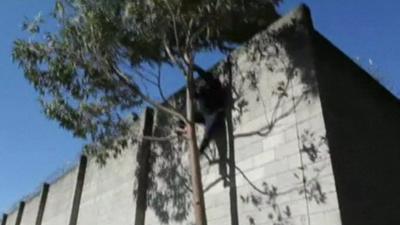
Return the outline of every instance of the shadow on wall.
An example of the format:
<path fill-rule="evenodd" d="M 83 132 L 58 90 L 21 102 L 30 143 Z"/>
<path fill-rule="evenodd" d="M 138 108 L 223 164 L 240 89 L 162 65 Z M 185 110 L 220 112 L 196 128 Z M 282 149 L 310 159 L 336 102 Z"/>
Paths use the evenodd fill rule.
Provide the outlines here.
<path fill-rule="evenodd" d="M 238 63 L 235 69 L 242 78 L 242 83 L 248 82 L 248 86 L 235 91 L 241 101 L 236 101 L 239 113 L 235 123 L 240 123 L 242 113 L 251 109 L 247 109 L 248 103 L 246 99 L 240 97 L 248 90 L 256 92 L 256 102 L 266 107 L 267 103 L 263 102 L 262 92 L 271 92 L 268 96 L 272 110 L 264 109 L 265 123 L 260 129 L 235 134 L 235 139 L 244 138 L 249 138 L 254 135 L 261 136 L 265 139 L 275 131 L 280 122 L 295 114 L 300 104 L 310 104 L 312 98 L 318 98 L 318 89 L 313 65 L 310 61 L 311 56 L 310 47 L 310 25 L 303 23 L 309 21 L 292 21 L 292 24 L 288 24 L 262 38 L 255 38 L 248 45 L 244 54 L 247 60 L 253 66 L 242 72 Z M 314 166 L 313 164 L 329 159 L 329 154 L 326 135 L 312 130 L 300 130 L 296 127 L 301 164 L 293 173 L 294 185 L 289 188 L 281 188 L 264 180 L 259 188 L 237 167 L 239 172 L 254 190 L 240 196 L 241 201 L 245 204 L 249 204 L 253 206 L 268 219 L 261 222 L 269 221 L 276 225 L 296 224 L 292 218 L 293 214 L 290 205 L 290 201 L 280 200 L 296 193 L 308 202 L 313 201 L 320 205 L 326 202 L 327 196 L 319 180 L 322 172 L 328 166 L 329 162 Z M 271 90 L 262 90 L 259 86 L 262 73 L 266 69 L 274 76 L 281 76 L 281 80 L 276 80 L 275 85 Z M 251 215 L 247 216 L 250 225 L 257 224 L 256 219 Z M 297 93 L 294 87 L 302 83 L 302 89 Z M 302 158 L 306 156 L 308 160 Z"/>
<path fill-rule="evenodd" d="M 222 63 L 215 69 L 214 73 L 227 83 L 229 70 L 233 72 L 232 89 L 232 97 L 234 101 L 233 116 L 233 122 L 235 131 L 233 135 L 235 142 L 245 139 L 256 137 L 261 137 L 265 140 L 273 133 L 280 129 L 280 123 L 289 117 L 295 115 L 297 107 L 301 104 L 308 104 L 318 97 L 318 89 L 312 62 L 308 61 L 311 57 L 309 38 L 310 26 L 305 20 L 294 20 L 277 30 L 267 31 L 254 38 L 243 47 L 233 53 L 230 61 Z M 242 176 L 252 190 L 239 195 L 240 204 L 249 205 L 264 216 L 265 220 L 277 225 L 297 224 L 292 219 L 293 214 L 290 205 L 284 200 L 288 196 L 298 195 L 297 198 L 304 199 L 308 202 L 313 201 L 318 204 L 324 204 L 328 198 L 319 180 L 321 174 L 329 163 L 329 154 L 326 136 L 319 130 L 307 129 L 301 130 L 297 128 L 298 150 L 302 165 L 293 171 L 293 186 L 289 188 L 282 188 L 277 184 L 271 184 L 266 180 L 257 186 L 235 162 L 228 162 L 233 163 L 238 176 Z M 170 142 L 159 142 L 153 145 L 151 156 L 153 165 L 150 175 L 150 183 L 148 191 L 148 204 L 154 211 L 160 222 L 167 224 L 173 222 L 183 222 L 189 220 L 191 209 L 191 195 L 189 166 L 187 165 L 185 144 L 183 139 L 175 139 Z M 244 132 L 237 132 L 244 123 L 243 118 L 254 109 L 255 105 L 263 108 L 264 123 L 257 129 Z M 158 111 L 156 118 L 155 136 L 169 136 L 174 129 L 176 121 Z M 210 161 L 210 167 L 219 160 L 216 146 L 212 144 L 206 153 Z M 222 179 L 220 177 L 204 186 L 206 192 L 215 187 Z M 246 217 L 250 225 L 254 225 L 258 222 L 251 214 L 247 215 L 240 212 L 239 214 Z M 268 89 L 260 86 L 265 80 L 274 82 L 268 85 Z M 182 106 L 184 100 L 182 95 L 181 99 L 177 98 L 175 104 Z M 244 64 L 251 64 L 247 68 Z M 230 201 L 236 201 L 231 197 Z"/>

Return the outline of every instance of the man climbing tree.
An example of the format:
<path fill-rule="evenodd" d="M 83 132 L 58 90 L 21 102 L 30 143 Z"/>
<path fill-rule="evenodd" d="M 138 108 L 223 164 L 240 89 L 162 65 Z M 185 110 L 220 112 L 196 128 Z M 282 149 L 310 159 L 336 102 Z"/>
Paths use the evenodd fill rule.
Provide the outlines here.
<path fill-rule="evenodd" d="M 61 126 L 71 131 L 75 136 L 89 141 L 85 148 L 86 152 L 97 155 L 103 161 L 111 154 L 117 155 L 130 143 L 136 140 L 132 132 L 132 126 L 145 104 L 149 105 L 183 121 L 187 125 L 192 178 L 193 202 L 196 225 L 206 225 L 206 219 L 194 119 L 194 68 L 200 67 L 196 62 L 196 54 L 202 51 L 218 51 L 227 52 L 235 45 L 245 41 L 278 17 L 274 8 L 281 0 L 217 0 L 213 1 L 201 0 L 189 1 L 175 0 L 58 0 L 55 5 L 55 9 L 47 21 L 49 31 L 42 31 L 41 18 L 25 23 L 23 27 L 33 35 L 27 40 L 16 40 L 14 44 L 13 57 L 25 71 L 25 76 L 38 92 L 46 116 L 59 122 Z M 164 65 L 170 65 L 180 70 L 181 76 L 186 81 L 186 114 L 167 104 L 162 104 L 165 100 L 160 82 L 163 72 L 159 69 Z M 154 86 L 151 93 L 146 93 L 146 83 Z M 161 97 L 153 97 L 156 89 Z M 159 140 L 164 138 L 154 136 L 153 140 Z"/>

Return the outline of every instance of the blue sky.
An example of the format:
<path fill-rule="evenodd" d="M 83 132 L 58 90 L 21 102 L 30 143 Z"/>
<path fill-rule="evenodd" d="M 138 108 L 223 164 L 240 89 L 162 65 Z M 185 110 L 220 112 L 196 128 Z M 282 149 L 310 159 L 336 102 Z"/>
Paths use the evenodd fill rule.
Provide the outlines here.
<path fill-rule="evenodd" d="M 53 121 L 47 120 L 42 113 L 37 100 L 37 95 L 31 86 L 24 80 L 22 72 L 12 62 L 10 53 L 13 40 L 22 36 L 20 29 L 24 17 L 31 18 L 41 11 L 44 13 L 49 12 L 53 5 L 51 0 L 2 0 L 0 11 L 0 150 L 0 212 L 4 212 L 14 203 L 25 195 L 30 193 L 54 172 L 74 162 L 82 145 L 82 141 L 74 139 L 67 131 L 63 130 Z M 393 92 L 397 92 L 400 97 L 400 79 L 398 63 L 400 56 L 400 16 L 398 12 L 400 5 L 398 0 L 381 1 L 373 0 L 333 0 L 329 1 L 317 0 L 303 1 L 310 6 L 316 28 L 325 36 L 352 58 L 359 58 L 362 64 L 367 65 L 372 61 L 372 69 Z M 293 0 L 287 0 L 280 10 L 284 12 L 295 7 L 301 1 Z M 215 62 L 216 56 L 209 56 L 213 59 L 203 57 L 202 61 L 209 65 Z"/>

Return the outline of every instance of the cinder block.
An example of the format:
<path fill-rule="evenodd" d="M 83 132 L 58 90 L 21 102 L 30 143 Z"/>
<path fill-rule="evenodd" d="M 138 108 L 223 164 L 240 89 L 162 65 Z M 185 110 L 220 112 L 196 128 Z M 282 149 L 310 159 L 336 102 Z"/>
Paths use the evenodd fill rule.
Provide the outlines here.
<path fill-rule="evenodd" d="M 265 177 L 269 177 L 269 176 L 278 174 L 289 170 L 289 166 L 287 161 L 285 160 L 287 159 L 283 159 L 281 160 L 277 160 L 273 162 L 269 163 L 264 166 L 264 171 Z"/>
<path fill-rule="evenodd" d="M 290 128 L 283 131 L 285 142 L 286 143 L 294 141 L 296 141 L 297 143 L 298 139 L 299 131 L 298 131 L 296 126 L 294 126 L 290 127 Z"/>
<path fill-rule="evenodd" d="M 283 112 L 277 116 L 281 116 L 283 117 L 276 120 L 278 121 L 275 122 L 270 134 L 272 136 L 283 132 L 296 126 L 296 118 L 294 113 L 293 112 L 287 115 L 286 116 L 286 112 L 282 110 Z"/>
<path fill-rule="evenodd" d="M 337 209 L 331 211 L 325 212 L 325 220 L 327 225 L 340 225 L 342 224 L 340 215 L 340 211 Z"/>
<path fill-rule="evenodd" d="M 273 148 L 281 145 L 285 143 L 285 138 L 284 134 L 278 134 L 271 136 L 267 136 L 267 137 L 263 139 L 263 150 L 266 151 Z"/>
<path fill-rule="evenodd" d="M 260 179 L 265 177 L 264 171 L 265 171 L 263 167 L 258 167 L 260 168 L 250 170 L 245 172 L 246 177 L 251 181 L 256 181 Z M 242 177 L 244 176 L 239 176 L 236 181 L 238 186 L 244 185 L 247 182 L 245 178 Z"/>
<path fill-rule="evenodd" d="M 228 188 L 224 188 L 219 190 L 219 192 L 207 194 L 205 199 L 207 208 L 214 208 L 225 205 L 229 205 L 229 190 Z M 223 186 L 221 185 L 220 185 L 221 187 Z"/>
<path fill-rule="evenodd" d="M 275 160 L 275 151 L 271 150 L 269 151 L 265 151 L 252 157 L 253 161 L 252 160 L 253 166 L 254 167 L 258 167 L 265 164 L 269 163 Z"/>
<path fill-rule="evenodd" d="M 290 155 L 292 155 L 296 153 L 299 153 L 299 144 L 297 139 L 292 141 L 291 141 L 279 146 L 276 148 L 274 148 L 276 159 L 282 159 Z"/>
<path fill-rule="evenodd" d="M 301 180 L 301 176 L 300 174 L 300 179 L 296 178 L 294 174 L 296 172 L 292 171 L 287 171 L 287 172 L 276 175 L 277 181 L 277 185 L 280 190 L 279 192 L 285 192 L 288 190 L 294 189 L 295 188 L 300 187 L 302 186 L 298 184 L 302 184 Z"/>
<path fill-rule="evenodd" d="M 328 175 L 332 175 L 333 173 L 333 171 L 331 163 L 330 158 L 326 158 L 326 159 L 319 161 L 315 163 L 310 164 L 306 164 L 304 172 L 306 177 L 316 177 L 316 176 L 320 177 L 324 177 Z M 305 158 L 303 154 L 303 159 Z"/>
<path fill-rule="evenodd" d="M 251 120 L 239 127 L 237 133 L 247 133 L 257 131 L 263 128 L 268 124 L 265 116 L 264 115 L 260 115 L 260 116 L 255 117 Z"/>
<path fill-rule="evenodd" d="M 207 223 L 211 225 L 230 225 L 230 219 L 226 217 L 221 217 L 223 218 L 220 218 L 212 220 L 207 220 Z"/>
<path fill-rule="evenodd" d="M 224 218 L 227 220 L 231 219 L 230 218 L 230 214 L 229 201 L 228 204 L 219 205 L 219 206 L 212 208 L 212 210 L 207 210 L 207 220 L 211 221 L 213 220 L 217 220 L 223 218 Z"/>
<path fill-rule="evenodd" d="M 324 213 L 318 213 L 310 215 L 310 225 L 332 225 L 328 223 L 327 223 Z"/>
<path fill-rule="evenodd" d="M 288 168 L 291 170 L 300 168 L 302 166 L 302 162 L 301 159 L 300 154 L 295 153 L 295 154 L 287 156 L 285 160 L 286 160 L 288 164 Z"/>
<path fill-rule="evenodd" d="M 312 99 L 302 101 L 297 105 L 296 110 L 296 117 L 298 121 L 304 121 L 317 116 L 322 115 L 322 108 L 319 99 L 312 98 Z"/>
<path fill-rule="evenodd" d="M 237 163 L 236 164 L 237 167 L 244 171 L 248 171 L 249 170 L 252 168 L 253 168 L 253 161 L 254 157 L 249 157 L 244 160 L 240 161 Z"/>
<path fill-rule="evenodd" d="M 257 154 L 261 153 L 263 151 L 262 142 L 258 140 L 259 141 L 249 143 L 247 146 L 242 146 L 242 148 L 235 148 L 236 160 L 236 162 L 239 162 Z"/>
<path fill-rule="evenodd" d="M 297 216 L 303 215 L 307 214 L 307 203 L 305 199 L 303 197 L 303 199 L 296 201 L 288 202 L 287 204 L 281 203 L 282 207 L 285 207 L 286 204 L 290 209 L 291 212 L 294 217 Z"/>
<path fill-rule="evenodd" d="M 319 135 L 324 136 L 326 132 L 324 121 L 321 113 L 317 115 L 303 121 L 299 121 L 298 125 L 297 125 L 300 132 L 301 135 L 304 131 L 310 131 L 316 133 L 316 135 Z"/>
<path fill-rule="evenodd" d="M 309 201 L 309 207 L 310 213 L 315 213 L 331 211 L 337 209 L 338 209 L 338 201 L 336 192 L 328 192 L 330 193 L 326 193 L 326 202 L 324 203 L 319 203 L 319 204 L 314 201 Z"/>

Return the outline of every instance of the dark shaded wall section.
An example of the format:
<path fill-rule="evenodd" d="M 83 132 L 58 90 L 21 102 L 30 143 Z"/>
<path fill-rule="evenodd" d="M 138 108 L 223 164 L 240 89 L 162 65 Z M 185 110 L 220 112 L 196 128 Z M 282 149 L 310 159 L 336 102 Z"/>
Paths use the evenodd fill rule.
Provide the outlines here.
<path fill-rule="evenodd" d="M 379 225 L 400 224 L 400 115 L 400 101 L 396 98 L 356 64 L 317 32 L 315 32 L 313 43 L 315 64 L 323 112 L 331 154 L 343 225 Z"/>

